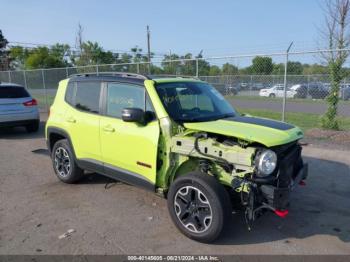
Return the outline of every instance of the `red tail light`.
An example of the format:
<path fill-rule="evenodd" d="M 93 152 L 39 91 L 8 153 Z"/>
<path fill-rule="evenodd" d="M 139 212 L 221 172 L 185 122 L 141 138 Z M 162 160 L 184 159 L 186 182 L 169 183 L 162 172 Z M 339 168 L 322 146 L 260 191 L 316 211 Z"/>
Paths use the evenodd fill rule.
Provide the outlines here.
<path fill-rule="evenodd" d="M 301 180 L 299 183 L 300 186 L 306 186 L 306 185 L 305 181 Z"/>
<path fill-rule="evenodd" d="M 288 210 L 276 210 L 278 209 L 274 210 L 274 213 L 278 216 L 282 218 L 285 218 L 288 214 L 289 213 Z"/>
<path fill-rule="evenodd" d="M 37 106 L 37 100 L 35 99 L 33 99 L 24 103 L 22 104 L 25 106 Z"/>

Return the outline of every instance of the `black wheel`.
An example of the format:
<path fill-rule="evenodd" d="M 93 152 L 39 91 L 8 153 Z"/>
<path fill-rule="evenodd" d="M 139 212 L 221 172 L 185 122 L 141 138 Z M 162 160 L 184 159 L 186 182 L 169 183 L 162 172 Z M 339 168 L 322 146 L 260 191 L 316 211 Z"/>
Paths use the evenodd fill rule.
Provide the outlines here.
<path fill-rule="evenodd" d="M 225 188 L 212 176 L 198 172 L 194 172 L 183 176 L 181 176 L 174 181 L 169 190 L 167 202 L 171 218 L 177 227 L 183 234 L 192 239 L 202 242 L 208 243 L 213 241 L 218 238 L 224 227 L 227 223 L 227 219 L 231 213 L 231 206 L 229 197 Z"/>
<path fill-rule="evenodd" d="M 272 98 L 273 98 L 277 96 L 273 93 L 268 96 Z"/>
<path fill-rule="evenodd" d="M 33 122 L 25 126 L 26 130 L 28 133 L 37 132 L 39 128 L 39 121 L 33 121 Z"/>
<path fill-rule="evenodd" d="M 75 161 L 73 153 L 68 141 L 69 140 L 63 139 L 56 142 L 53 148 L 51 155 L 54 170 L 58 178 L 62 181 L 66 183 L 74 183 L 78 181 L 83 175 L 83 170 L 78 167 Z"/>

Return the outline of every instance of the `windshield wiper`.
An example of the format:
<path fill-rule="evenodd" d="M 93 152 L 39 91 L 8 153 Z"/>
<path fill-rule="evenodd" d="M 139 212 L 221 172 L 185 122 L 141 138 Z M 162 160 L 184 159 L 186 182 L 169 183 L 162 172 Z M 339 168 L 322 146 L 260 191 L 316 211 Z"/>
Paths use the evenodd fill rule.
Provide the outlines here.
<path fill-rule="evenodd" d="M 223 119 L 233 117 L 236 115 L 233 113 L 226 113 L 228 114 L 224 114 L 217 117 L 217 121 L 219 119 Z"/>

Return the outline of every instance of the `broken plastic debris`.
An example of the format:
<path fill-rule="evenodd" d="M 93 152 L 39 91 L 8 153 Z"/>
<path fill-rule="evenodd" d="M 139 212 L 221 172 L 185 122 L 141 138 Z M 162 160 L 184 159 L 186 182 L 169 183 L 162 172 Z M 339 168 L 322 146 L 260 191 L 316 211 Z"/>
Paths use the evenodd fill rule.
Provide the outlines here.
<path fill-rule="evenodd" d="M 153 220 L 153 216 L 151 216 L 149 217 L 148 218 L 149 221 Z"/>
<path fill-rule="evenodd" d="M 72 236 L 70 235 L 76 231 L 74 229 L 70 229 L 65 233 L 63 234 L 58 237 L 60 239 L 66 238 L 70 236 Z"/>

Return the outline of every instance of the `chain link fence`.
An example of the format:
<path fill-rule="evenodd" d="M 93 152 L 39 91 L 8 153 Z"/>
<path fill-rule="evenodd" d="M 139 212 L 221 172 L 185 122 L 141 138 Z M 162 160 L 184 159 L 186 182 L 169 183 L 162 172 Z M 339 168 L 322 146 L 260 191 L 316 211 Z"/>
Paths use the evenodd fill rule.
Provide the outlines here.
<path fill-rule="evenodd" d="M 331 82 L 327 67 L 324 63 L 325 54 L 329 54 L 338 50 L 318 50 L 314 51 L 296 52 L 285 53 L 236 55 L 232 56 L 204 58 L 184 59 L 165 61 L 154 61 L 150 64 L 146 62 L 88 66 L 17 71 L 0 71 L 0 81 L 15 83 L 25 86 L 38 101 L 41 112 L 47 112 L 54 99 L 59 81 L 68 77 L 73 74 L 84 73 L 121 72 L 128 72 L 161 76 L 193 76 L 210 83 L 228 99 L 239 112 L 291 122 L 301 126 L 306 129 L 317 126 L 320 118 L 327 109 L 326 97 L 330 94 Z M 344 77 L 340 86 L 339 97 L 338 116 L 342 129 L 350 129 L 350 77 Z M 349 68 L 348 60 L 343 67 Z"/>

